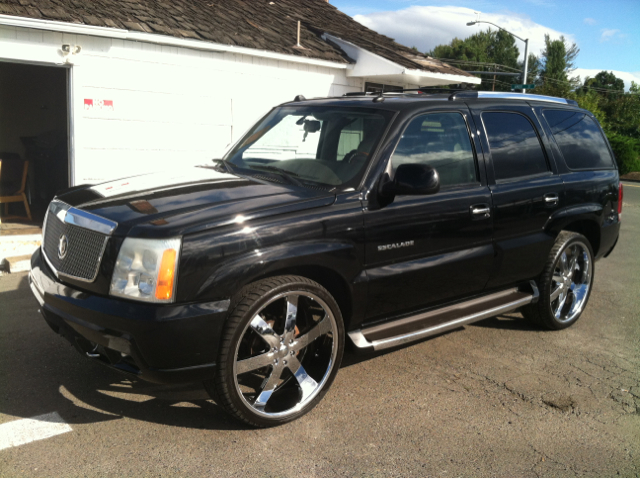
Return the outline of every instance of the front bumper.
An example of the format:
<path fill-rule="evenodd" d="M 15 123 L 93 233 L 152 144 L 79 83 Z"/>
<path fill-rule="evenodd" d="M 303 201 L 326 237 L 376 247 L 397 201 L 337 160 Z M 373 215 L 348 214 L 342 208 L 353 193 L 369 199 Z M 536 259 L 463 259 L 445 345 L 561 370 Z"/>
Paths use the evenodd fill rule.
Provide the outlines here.
<path fill-rule="evenodd" d="M 221 331 L 226 317 L 229 304 L 228 300 L 205 303 L 173 305 L 156 305 L 99 296 L 76 290 L 59 282 L 46 263 L 39 248 L 32 257 L 29 284 L 41 307 L 40 311 L 53 330 L 67 339 L 83 354 L 117 369 L 151 382 L 162 383 L 186 383 L 200 381 L 213 376 Z"/>

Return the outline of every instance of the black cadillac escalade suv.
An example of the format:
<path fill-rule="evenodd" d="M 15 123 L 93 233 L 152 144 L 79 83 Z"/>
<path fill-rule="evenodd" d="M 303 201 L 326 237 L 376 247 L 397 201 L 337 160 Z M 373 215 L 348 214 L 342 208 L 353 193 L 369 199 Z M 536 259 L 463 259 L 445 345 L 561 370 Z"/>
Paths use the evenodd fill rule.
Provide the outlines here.
<path fill-rule="evenodd" d="M 161 383 L 202 381 L 215 400 L 236 417 L 255 426 L 277 425 L 305 414 L 322 399 L 338 371 L 347 337 L 356 350 L 384 350 L 519 308 L 526 318 L 553 330 L 573 325 L 585 308 L 594 282 L 594 261 L 611 253 L 619 234 L 623 191 L 611 149 L 594 115 L 563 99 L 530 95 L 461 91 L 449 93 L 400 93 L 306 100 L 300 97 L 267 113 L 222 159 L 198 168 L 177 167 L 172 171 L 70 189 L 53 199 L 45 219 L 43 247 L 33 255 L 30 283 L 47 323 L 87 356 L 147 380 Z"/>

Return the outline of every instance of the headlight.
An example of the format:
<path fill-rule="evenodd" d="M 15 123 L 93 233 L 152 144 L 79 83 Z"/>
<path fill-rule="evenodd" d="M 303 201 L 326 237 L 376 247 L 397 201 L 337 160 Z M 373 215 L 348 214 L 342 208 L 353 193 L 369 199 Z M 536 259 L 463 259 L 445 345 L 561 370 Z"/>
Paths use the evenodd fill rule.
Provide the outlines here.
<path fill-rule="evenodd" d="M 142 301 L 158 303 L 169 303 L 174 301 L 177 270 L 181 243 L 180 238 L 162 240 L 130 238 L 126 238 L 121 247 L 113 274 L 109 293 L 114 296 L 119 296 Z"/>

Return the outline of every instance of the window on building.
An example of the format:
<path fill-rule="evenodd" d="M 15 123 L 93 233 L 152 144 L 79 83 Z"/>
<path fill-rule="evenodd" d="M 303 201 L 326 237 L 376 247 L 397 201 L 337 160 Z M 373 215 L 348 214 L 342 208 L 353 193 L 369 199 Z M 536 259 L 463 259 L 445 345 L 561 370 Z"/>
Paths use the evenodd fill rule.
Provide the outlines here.
<path fill-rule="evenodd" d="M 548 164 L 538 136 L 531 122 L 524 116 L 516 113 L 500 112 L 483 112 L 482 119 L 488 138 L 496 181 L 506 180 L 519 177 L 543 174 L 549 172 Z"/>
<path fill-rule="evenodd" d="M 585 113 L 576 111 L 548 109 L 542 112 L 551 129 L 568 167 L 572 170 L 602 168 L 610 168 L 613 164 L 610 152 L 600 129 L 594 120 Z"/>
<path fill-rule="evenodd" d="M 466 124 L 462 114 L 452 112 L 450 113 L 434 113 L 419 116 L 410 123 L 404 132 L 391 159 L 394 170 L 401 164 L 410 163 L 417 163 L 429 165 L 436 169 L 439 175 L 442 187 L 463 184 L 474 183 L 478 182 L 474 155 Z"/>

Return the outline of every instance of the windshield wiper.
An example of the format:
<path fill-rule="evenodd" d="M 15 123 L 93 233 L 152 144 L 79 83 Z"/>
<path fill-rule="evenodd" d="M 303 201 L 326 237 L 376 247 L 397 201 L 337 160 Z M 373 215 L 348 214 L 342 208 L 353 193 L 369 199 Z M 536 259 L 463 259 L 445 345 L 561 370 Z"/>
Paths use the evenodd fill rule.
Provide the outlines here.
<path fill-rule="evenodd" d="M 269 165 L 252 165 L 248 168 L 251 169 L 262 170 L 276 173 L 284 177 L 294 184 L 298 186 L 304 186 L 300 181 L 295 178 L 300 176 L 293 172 L 288 171 L 278 167 Z"/>
<path fill-rule="evenodd" d="M 230 162 L 226 160 L 222 159 L 217 159 L 213 161 L 217 161 L 220 165 L 221 164 L 226 168 L 227 172 L 231 173 L 232 172 L 232 168 Z"/>
<path fill-rule="evenodd" d="M 219 159 L 213 159 L 212 162 L 214 162 L 213 165 L 196 165 L 197 167 L 207 169 L 213 169 L 220 172 L 232 173 L 232 168 L 227 160 Z"/>

